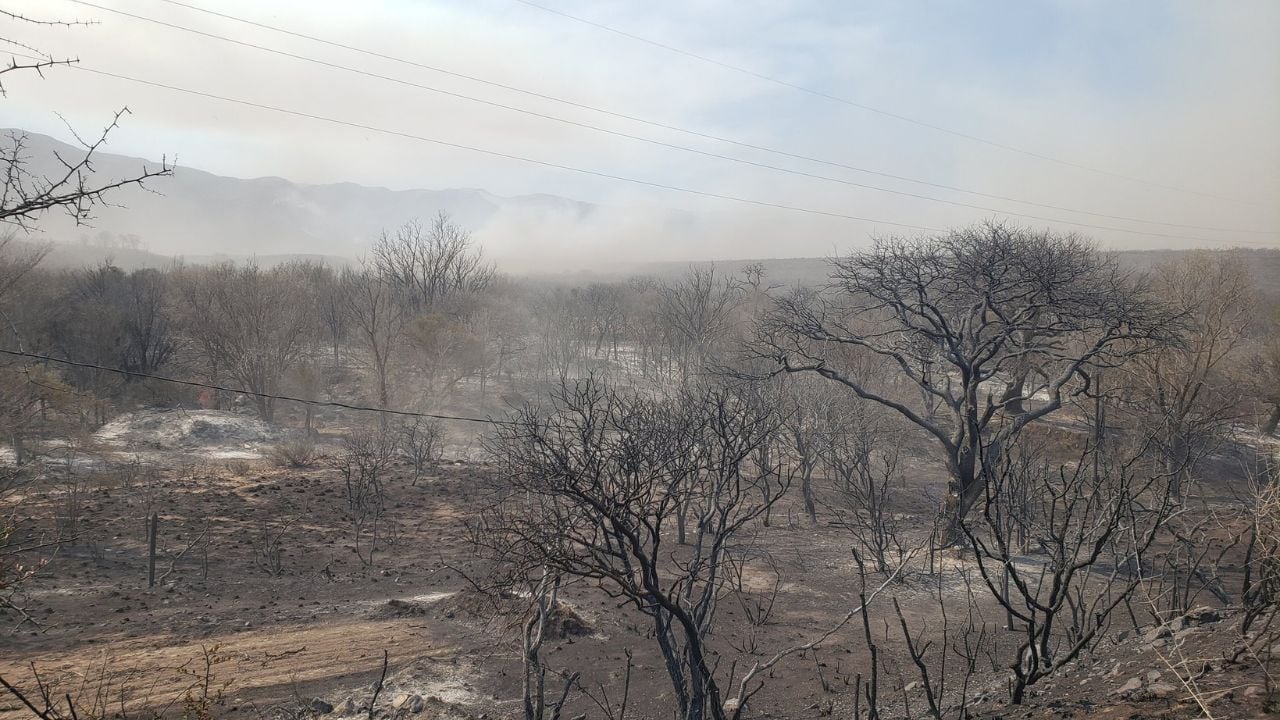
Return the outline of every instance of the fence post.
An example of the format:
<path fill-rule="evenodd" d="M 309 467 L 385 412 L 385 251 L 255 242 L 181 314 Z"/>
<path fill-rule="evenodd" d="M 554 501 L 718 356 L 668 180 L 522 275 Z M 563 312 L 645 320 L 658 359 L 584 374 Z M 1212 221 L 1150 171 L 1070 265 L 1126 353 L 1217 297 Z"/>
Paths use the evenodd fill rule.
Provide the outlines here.
<path fill-rule="evenodd" d="M 156 550 L 158 530 L 158 513 L 153 512 L 149 522 L 148 543 L 148 587 L 154 587 L 155 583 L 155 568 Z"/>

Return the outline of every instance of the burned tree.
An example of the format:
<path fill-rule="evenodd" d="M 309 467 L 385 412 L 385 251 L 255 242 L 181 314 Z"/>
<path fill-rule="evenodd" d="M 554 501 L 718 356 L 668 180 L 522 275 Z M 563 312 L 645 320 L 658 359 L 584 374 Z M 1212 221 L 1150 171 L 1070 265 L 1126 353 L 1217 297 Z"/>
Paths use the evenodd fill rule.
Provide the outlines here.
<path fill-rule="evenodd" d="M 658 310 L 670 346 L 679 366 L 681 381 L 687 381 L 713 356 L 718 345 L 724 341 L 730 330 L 734 307 L 741 295 L 740 288 L 732 279 L 716 275 L 714 267 L 692 267 L 690 271 L 680 282 L 661 286 Z"/>
<path fill-rule="evenodd" d="M 203 352 L 211 381 L 224 373 L 252 394 L 260 417 L 269 422 L 274 419 L 275 401 L 270 395 L 278 394 L 286 372 L 305 354 L 315 321 L 315 298 L 304 278 L 310 269 L 305 263 L 293 262 L 266 270 L 251 262 L 241 265 L 226 263 L 209 268 L 185 268 L 180 272 L 177 284 L 184 308 L 186 328 Z"/>
<path fill-rule="evenodd" d="M 341 277 L 341 290 L 346 312 L 371 359 L 378 400 L 381 407 L 390 407 L 389 379 L 392 366 L 391 359 L 399 346 L 405 329 L 406 309 L 402 294 L 392 282 L 373 267 L 367 266 L 359 270 L 346 269 Z"/>
<path fill-rule="evenodd" d="M 383 232 L 373 245 L 371 262 L 378 276 L 389 282 L 401 292 L 414 313 L 439 312 L 446 309 L 442 305 L 457 296 L 484 291 L 493 281 L 497 272 L 492 264 L 485 262 L 481 251 L 474 247 L 469 233 L 451 221 L 449 215 L 441 211 L 428 227 L 416 221 L 407 222 L 393 232 Z"/>
<path fill-rule="evenodd" d="M 331 458 L 330 462 L 343 478 L 348 517 L 352 527 L 353 549 L 363 565 L 372 566 L 379 541 L 385 533 L 384 516 L 387 506 L 386 499 L 387 477 L 396 455 L 395 438 L 386 426 L 382 425 L 353 431 L 344 439 L 342 451 Z"/>
<path fill-rule="evenodd" d="M 1089 650 L 1110 626 L 1112 613 L 1130 598 L 1144 580 L 1144 560 L 1165 523 L 1174 515 L 1176 506 L 1170 490 L 1170 474 L 1146 471 L 1151 435 L 1125 447 L 1099 446 L 1090 440 L 1074 462 L 1055 465 L 1028 447 L 1008 450 L 990 468 L 974 517 L 961 520 L 961 528 L 972 545 L 983 584 L 1019 627 L 1021 637 L 1011 669 L 1011 701 L 1020 705 L 1028 688 Z"/>
<path fill-rule="evenodd" d="M 1176 490 L 1182 489 L 1184 476 L 1194 472 L 1197 458 L 1214 449 L 1242 414 L 1243 386 L 1231 374 L 1231 360 L 1244 341 L 1246 331 L 1253 318 L 1252 289 L 1243 260 L 1202 250 L 1157 267 L 1154 276 L 1154 288 L 1165 302 L 1176 308 L 1183 318 L 1181 340 L 1176 346 L 1140 356 L 1121 368 L 1125 378 L 1113 403 L 1134 416 L 1139 426 L 1159 428 L 1156 438 L 1167 472 L 1182 471 L 1171 475 Z"/>
<path fill-rule="evenodd" d="M 653 621 L 653 634 L 675 692 L 678 718 L 723 718 L 734 713 L 724 707 L 723 677 L 717 677 L 716 652 L 708 645 L 718 601 L 729 574 L 726 565 L 731 539 L 782 494 L 783 485 L 762 494 L 756 483 L 771 481 L 745 472 L 751 452 L 775 430 L 777 419 L 737 391 L 718 386 L 691 390 L 672 400 L 655 400 L 610 389 L 595 377 L 559 388 L 548 411 L 527 407 L 499 431 L 490 448 L 509 481 L 511 496 L 473 528 L 473 540 L 507 562 L 572 578 L 591 578 Z M 687 507 L 696 529 L 689 547 L 667 547 L 668 536 L 681 506 Z"/>
<path fill-rule="evenodd" d="M 784 372 L 813 372 L 842 385 L 861 398 L 886 406 L 927 432 L 943 450 L 950 475 L 946 512 L 950 541 L 959 540 L 958 522 L 982 496 L 988 470 L 983 460 L 998 460 L 1002 450 L 1029 424 L 1059 410 L 1069 398 L 1089 391 L 1096 369 L 1114 365 L 1170 336 L 1173 322 L 1153 299 L 1146 285 L 1120 271 L 1115 261 L 1078 237 L 985 224 L 934 237 L 877 241 L 871 250 L 832 261 L 831 284 L 822 292 L 798 292 L 783 298 L 762 326 L 758 352 L 776 361 Z M 878 383 L 846 368 L 838 353 L 841 349 L 880 358 L 896 369 L 896 382 Z M 935 419 L 923 397 L 946 411 Z M 992 385 L 1011 382 L 1015 392 L 996 392 Z"/>
<path fill-rule="evenodd" d="M 165 159 L 157 166 L 144 166 L 138 174 L 123 178 L 95 179 L 94 157 L 106 143 L 109 134 L 118 127 L 121 117 L 129 113 L 127 106 L 116 113 L 111 121 L 96 138 L 85 138 L 71 131 L 81 148 L 75 156 L 52 153 L 53 158 L 37 163 L 30 153 L 28 135 L 17 131 L 8 131 L 0 147 L 0 222 L 27 232 L 35 229 L 37 221 L 49 211 L 62 210 L 79 225 L 91 219 L 96 208 L 106 204 L 108 195 L 130 186 L 145 187 L 147 180 L 172 174 L 174 168 Z M 0 98 L 6 94 L 4 80 L 17 73 L 36 73 L 42 76 L 46 70 L 72 65 L 79 61 L 69 58 L 59 58 L 0 32 L 0 44 L 8 46 L 13 52 L 7 65 L 0 66 Z M 90 24 L 79 20 L 70 21 L 24 15 L 0 9 L 0 18 L 29 25 L 67 28 Z"/>

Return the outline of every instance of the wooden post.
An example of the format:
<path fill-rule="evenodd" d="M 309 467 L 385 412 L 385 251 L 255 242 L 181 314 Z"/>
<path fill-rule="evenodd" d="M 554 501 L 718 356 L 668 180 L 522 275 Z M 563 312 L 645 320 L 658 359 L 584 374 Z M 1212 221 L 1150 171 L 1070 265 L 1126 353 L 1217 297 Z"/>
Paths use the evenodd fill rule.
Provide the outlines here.
<path fill-rule="evenodd" d="M 148 587 L 154 587 L 155 583 L 155 568 L 156 550 L 158 530 L 158 513 L 153 512 L 149 522 L 148 543 Z"/>

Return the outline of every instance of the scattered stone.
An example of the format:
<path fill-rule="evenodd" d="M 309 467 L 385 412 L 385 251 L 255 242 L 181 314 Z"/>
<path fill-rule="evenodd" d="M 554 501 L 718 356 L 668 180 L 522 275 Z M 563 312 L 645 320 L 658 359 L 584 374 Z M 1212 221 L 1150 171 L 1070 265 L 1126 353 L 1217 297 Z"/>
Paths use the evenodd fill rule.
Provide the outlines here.
<path fill-rule="evenodd" d="M 1176 618 L 1157 626 L 1153 627 L 1144 634 L 1143 638 L 1145 642 L 1152 643 L 1158 640 L 1169 638 L 1175 633 L 1183 629 L 1184 623 L 1182 618 Z"/>
<path fill-rule="evenodd" d="M 416 694 L 400 693 L 392 700 L 392 707 L 397 710 L 400 710 L 415 714 L 422 712 L 425 706 L 423 698 Z"/>
<path fill-rule="evenodd" d="M 319 714 L 331 714 L 334 710 L 334 706 L 331 704 L 320 698 L 314 698 L 309 702 L 308 706 L 311 710 Z"/>
<path fill-rule="evenodd" d="M 346 698 L 333 709 L 333 712 L 339 715 L 345 716 L 355 714 L 358 709 L 352 698 Z"/>
<path fill-rule="evenodd" d="M 1118 694 L 1122 695 L 1127 693 L 1131 693 L 1141 689 L 1143 687 L 1142 678 L 1135 677 L 1130 679 L 1121 686 L 1115 690 L 1114 690 L 1112 694 Z"/>
<path fill-rule="evenodd" d="M 1255 697 L 1264 693 L 1265 689 L 1261 686 L 1256 685 L 1252 685 L 1245 688 L 1242 693 L 1244 697 Z"/>
<path fill-rule="evenodd" d="M 1223 617 L 1218 610 L 1208 606 L 1202 606 L 1187 613 L 1184 617 L 1189 624 L 1201 625 L 1220 621 Z"/>
<path fill-rule="evenodd" d="M 1149 693 L 1155 697 L 1160 698 L 1166 697 L 1176 692 L 1177 688 L 1171 684 L 1163 683 L 1152 683 L 1147 689 Z"/>
<path fill-rule="evenodd" d="M 1146 679 L 1148 683 L 1154 683 L 1158 681 L 1162 676 L 1161 672 L 1157 670 L 1150 670 L 1146 675 Z"/>
<path fill-rule="evenodd" d="M 912 681 L 904 686 L 904 691 L 908 692 L 912 692 L 919 687 L 919 681 Z"/>

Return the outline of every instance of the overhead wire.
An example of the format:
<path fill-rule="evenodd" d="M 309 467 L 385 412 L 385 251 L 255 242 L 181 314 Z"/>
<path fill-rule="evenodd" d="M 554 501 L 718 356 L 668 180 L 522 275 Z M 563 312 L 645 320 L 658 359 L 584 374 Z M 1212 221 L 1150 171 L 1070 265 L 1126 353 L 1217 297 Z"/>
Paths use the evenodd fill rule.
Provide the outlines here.
<path fill-rule="evenodd" d="M 209 383 L 186 380 L 153 374 L 127 370 L 94 363 L 76 361 L 35 353 L 0 348 L 0 354 L 113 373 L 131 377 L 149 379 L 173 384 L 245 395 L 255 397 L 293 402 L 314 406 L 328 407 L 401 416 L 493 424 L 515 424 L 509 421 L 495 419 L 401 410 L 380 407 L 359 405 L 337 401 L 326 401 L 279 394 L 257 392 L 241 388 L 235 388 Z"/>
<path fill-rule="evenodd" d="M 859 222 L 933 232 L 942 232 L 941 228 L 891 221 L 744 197 L 651 181 L 493 150 L 326 116 L 217 94 L 92 68 L 80 63 L 68 66 L 72 69 L 171 91 L 351 128 L 500 158 L 663 190 L 769 208 Z M 17 57 L 29 57 L 17 53 Z"/>
<path fill-rule="evenodd" d="M 341 49 L 418 68 L 637 123 L 789 158 L 924 186 L 1035 207 L 1119 221 L 1191 230 L 1277 236 L 1277 231 L 1178 223 L 1088 210 L 985 192 L 914 178 L 773 148 L 614 111 L 434 66 L 205 8 L 174 0 L 157 0 L 167 4 Z M 444 95 L 667 148 L 778 172 L 927 201 L 1036 220 L 1118 232 L 1217 242 L 1206 238 L 1157 233 L 1106 226 L 972 204 L 782 167 L 653 139 L 493 101 L 327 61 L 100 5 L 86 0 L 66 1 L 150 23 L 291 58 Z"/>
<path fill-rule="evenodd" d="M 528 0 L 513 0 L 520 4 L 602 30 L 702 62 L 830 101 L 860 109 L 924 128 L 1047 162 L 1153 187 L 1246 205 L 1259 205 L 1257 203 L 1198 190 L 1165 184 L 1064 159 L 954 129 L 805 86 L 665 43 Z"/>

